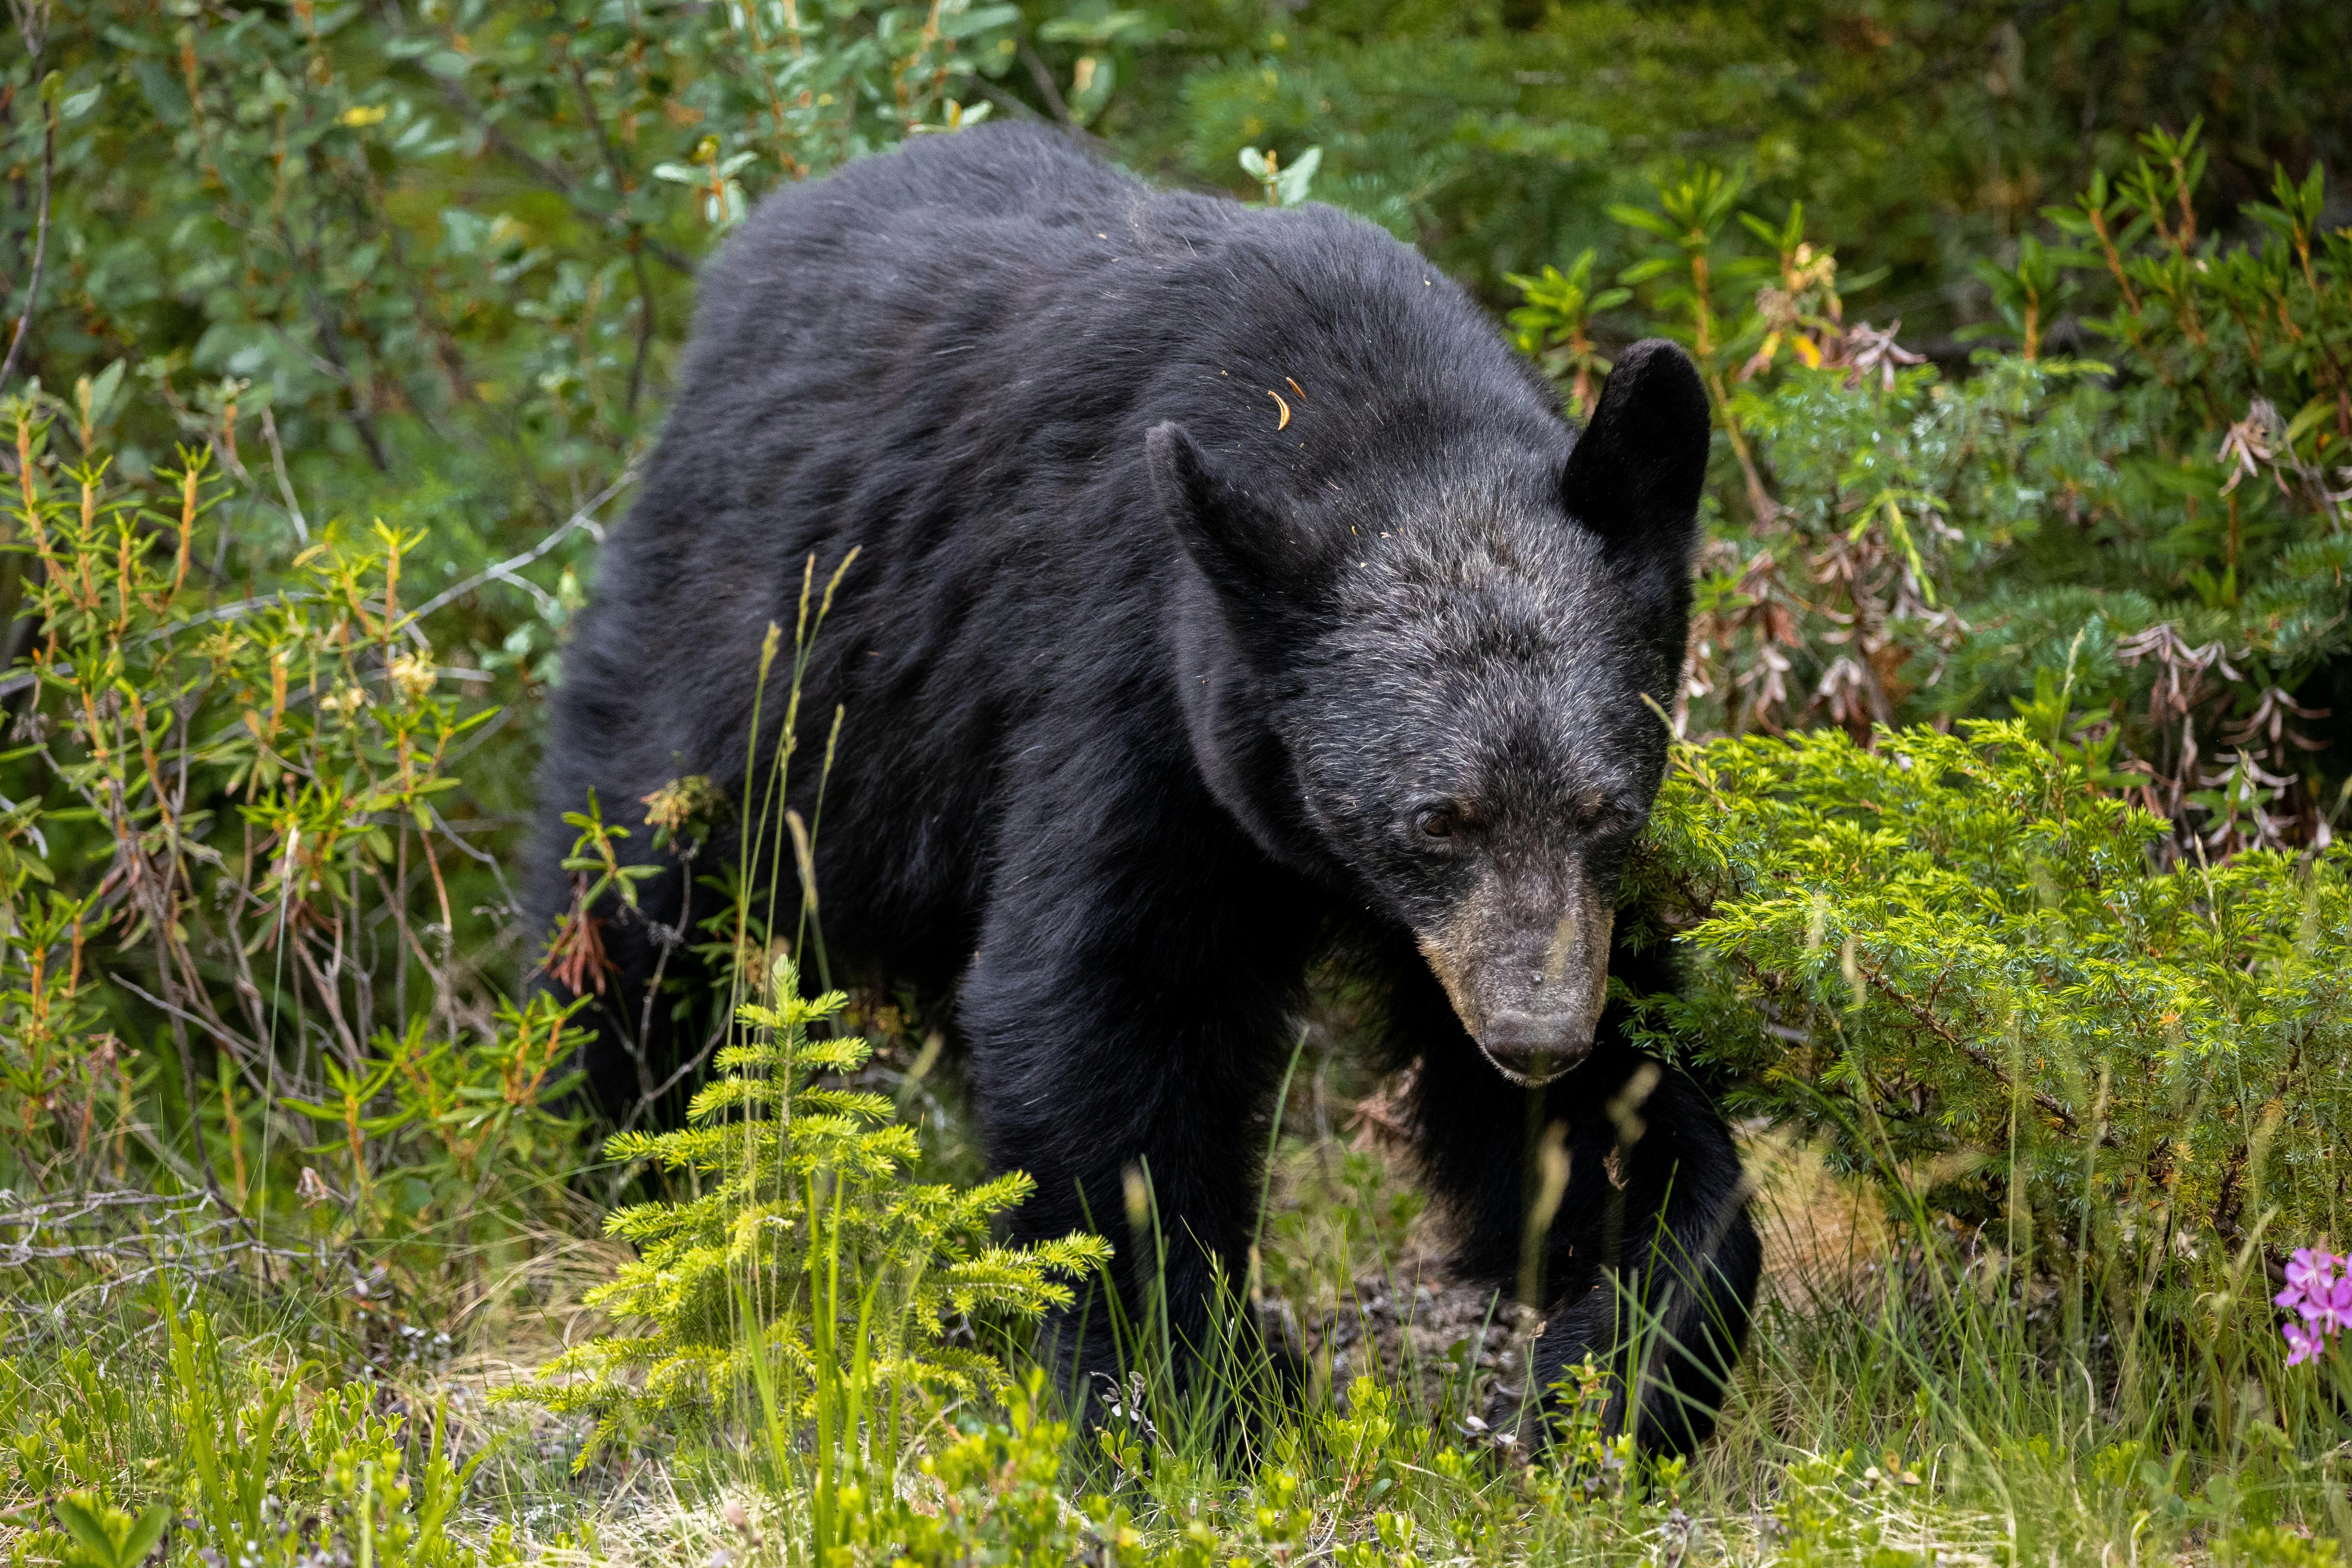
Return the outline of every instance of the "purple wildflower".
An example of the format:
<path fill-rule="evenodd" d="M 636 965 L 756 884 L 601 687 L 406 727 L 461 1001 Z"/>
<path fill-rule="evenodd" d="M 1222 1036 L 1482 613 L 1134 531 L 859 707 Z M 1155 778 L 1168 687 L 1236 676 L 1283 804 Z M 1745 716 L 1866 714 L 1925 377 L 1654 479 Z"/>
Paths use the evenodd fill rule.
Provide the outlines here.
<path fill-rule="evenodd" d="M 2321 1332 L 2331 1336 L 2352 1325 L 2352 1272 L 2336 1280 L 2324 1297 L 2309 1291 L 2300 1310 L 2305 1319 Z"/>
<path fill-rule="evenodd" d="M 2286 1364 L 2292 1366 L 2315 1359 L 2326 1351 L 2336 1334 L 2352 1325 L 2352 1258 L 2339 1258 L 2323 1249 L 2299 1248 L 2293 1253 L 2285 1271 L 2287 1287 L 2273 1298 L 2274 1305 L 2296 1314 L 2281 1327 L 2290 1352 Z M 2346 1268 L 2341 1279 L 2335 1272 L 2340 1264 Z"/>
<path fill-rule="evenodd" d="M 2315 1276 L 2325 1282 L 2337 1261 L 2333 1255 L 2324 1250 L 2299 1248 L 2291 1254 L 2285 1271 L 2286 1279 L 2290 1288 L 2299 1290 L 2310 1283 Z"/>

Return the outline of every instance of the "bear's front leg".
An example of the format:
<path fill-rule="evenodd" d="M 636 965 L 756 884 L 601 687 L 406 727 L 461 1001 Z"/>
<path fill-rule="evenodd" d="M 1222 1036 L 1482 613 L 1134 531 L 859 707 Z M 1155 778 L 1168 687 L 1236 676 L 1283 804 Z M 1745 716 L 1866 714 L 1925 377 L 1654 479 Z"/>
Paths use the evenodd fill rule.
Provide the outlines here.
<path fill-rule="evenodd" d="M 997 1168 L 1026 1171 L 1037 1190 L 1011 1217 L 1014 1237 L 1034 1241 L 1083 1229 L 1106 1236 L 1117 1247 L 1110 1280 L 1082 1283 L 1076 1305 L 1046 1325 L 1046 1348 L 1074 1415 L 1092 1425 L 1082 1400 L 1140 1365 L 1149 1376 L 1165 1357 L 1178 1391 L 1189 1397 L 1224 1311 L 1244 1363 L 1260 1354 L 1244 1294 L 1274 1092 L 1287 1058 L 1285 1022 L 1316 922 L 1298 890 L 1228 841 L 1234 837 L 1207 817 L 1170 827 L 1132 819 L 1084 836 L 1041 826 L 1034 852 L 1000 868 L 975 960 L 959 989 L 958 1026 L 971 1045 L 985 1145 Z"/>
<path fill-rule="evenodd" d="M 1629 1051 L 1621 1072 L 1611 1072 L 1588 1088 L 1603 1113 L 1568 1120 L 1569 1179 L 1549 1240 L 1559 1260 L 1544 1324 L 1532 1353 L 1525 1397 L 1553 1419 L 1561 1408 L 1557 1384 L 1575 1385 L 1577 1370 L 1589 1355 L 1606 1376 L 1605 1431 L 1623 1431 L 1628 1403 L 1638 1412 L 1635 1440 L 1645 1453 L 1685 1454 L 1711 1435 L 1748 1324 L 1760 1264 L 1760 1246 L 1748 1212 L 1746 1184 L 1727 1130 L 1698 1088 L 1681 1073 Z M 1568 1098 L 1579 1110 L 1590 1102 L 1570 1089 Z"/>
<path fill-rule="evenodd" d="M 1423 1168 L 1459 1226 L 1458 1264 L 1467 1275 L 1528 1296 L 1547 1310 L 1525 1387 L 1498 1397 L 1491 1420 L 1517 1425 L 1523 1410 L 1559 1413 L 1552 1388 L 1590 1355 L 1609 1376 L 1608 1430 L 1623 1430 L 1629 1389 L 1638 1415 L 1634 1435 L 1645 1452 L 1685 1453 L 1710 1435 L 1751 1313 L 1760 1257 L 1736 1150 L 1721 1117 L 1689 1078 L 1626 1046 L 1607 1016 L 1589 1058 L 1538 1089 L 1513 1085 L 1479 1054 L 1433 982 L 1401 963 L 1392 1009 L 1393 1051 L 1421 1058 L 1413 1106 Z M 1556 1180 L 1564 1156 L 1565 1185 L 1547 1194 L 1547 1163 Z"/>

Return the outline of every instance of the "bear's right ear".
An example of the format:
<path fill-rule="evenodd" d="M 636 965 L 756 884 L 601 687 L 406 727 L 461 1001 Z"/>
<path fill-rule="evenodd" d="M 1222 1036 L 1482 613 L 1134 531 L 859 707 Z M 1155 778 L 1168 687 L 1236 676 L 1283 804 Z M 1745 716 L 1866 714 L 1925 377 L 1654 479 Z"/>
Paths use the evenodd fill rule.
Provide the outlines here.
<path fill-rule="evenodd" d="M 1228 604 L 1240 607 L 1277 600 L 1295 563 L 1288 561 L 1280 520 L 1220 472 L 1180 424 L 1164 420 L 1147 432 L 1146 446 L 1153 490 L 1165 517 L 1186 551 Z"/>
<path fill-rule="evenodd" d="M 1612 554 L 1638 566 L 1670 563 L 1675 571 L 1686 570 L 1696 541 L 1696 514 L 1704 484 L 1712 426 L 1708 395 L 1694 364 L 1678 346 L 1664 339 L 1638 342 L 1617 359 L 1605 382 L 1592 416 L 1571 449 L 1561 482 L 1562 501 L 1570 515 L 1603 538 Z"/>

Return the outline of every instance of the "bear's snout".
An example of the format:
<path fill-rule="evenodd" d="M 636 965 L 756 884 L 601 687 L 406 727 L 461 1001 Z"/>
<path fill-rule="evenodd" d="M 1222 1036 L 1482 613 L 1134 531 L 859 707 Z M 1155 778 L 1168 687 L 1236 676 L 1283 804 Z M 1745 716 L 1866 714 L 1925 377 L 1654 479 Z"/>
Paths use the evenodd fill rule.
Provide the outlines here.
<path fill-rule="evenodd" d="M 1478 1040 L 1482 1050 L 1496 1066 L 1512 1079 L 1532 1086 L 1547 1082 L 1578 1063 L 1591 1047 L 1594 1019 L 1583 1012 L 1533 1013 L 1507 1010 L 1491 1016 Z"/>
<path fill-rule="evenodd" d="M 1491 1064 L 1515 1082 L 1536 1087 L 1576 1066 L 1591 1050 L 1604 998 L 1613 911 L 1611 900 L 1578 866 L 1538 877 L 1487 876 L 1444 922 L 1421 935 L 1420 945 L 1466 1031 Z"/>

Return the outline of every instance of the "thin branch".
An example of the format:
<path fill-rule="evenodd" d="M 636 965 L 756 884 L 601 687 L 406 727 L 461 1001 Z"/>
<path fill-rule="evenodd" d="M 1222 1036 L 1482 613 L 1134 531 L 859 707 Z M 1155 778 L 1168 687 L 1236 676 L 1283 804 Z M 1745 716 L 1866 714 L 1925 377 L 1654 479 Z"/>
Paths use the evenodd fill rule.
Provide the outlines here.
<path fill-rule="evenodd" d="M 543 556 L 577 528 L 597 529 L 593 514 L 637 477 L 634 463 L 608 486 L 582 506 L 572 517 L 527 551 L 496 563 L 437 595 L 410 614 L 411 622 L 420 622 L 433 612 L 492 580 L 509 577 L 513 571 Z"/>
<path fill-rule="evenodd" d="M 204 1108 L 198 1095 L 193 1051 L 188 1036 L 187 1020 L 191 1016 L 176 1004 L 170 940 L 175 900 L 169 882 L 156 889 L 152 870 L 142 880 L 148 885 L 149 918 L 155 934 L 158 977 L 165 997 L 171 1034 L 179 1066 L 188 1131 L 194 1142 L 205 1184 L 225 1208 L 230 1208 L 217 1177 L 204 1129 Z"/>
<path fill-rule="evenodd" d="M 310 538 L 306 519 L 289 480 L 280 441 L 270 408 L 266 404 L 261 412 L 262 425 L 267 444 L 271 453 L 273 470 L 287 510 L 300 542 L 307 545 Z"/>
<path fill-rule="evenodd" d="M 200 625 L 230 620 L 299 602 L 317 600 L 324 596 L 311 589 L 289 589 L 268 595 L 240 600 L 188 616 L 166 627 L 145 633 L 136 639 L 137 646 L 145 646 Z M 0 680 L 0 700 L 37 685 L 42 670 L 19 670 Z M 63 679 L 74 676 L 74 666 L 68 661 L 59 660 L 42 667 L 47 673 Z"/>
<path fill-rule="evenodd" d="M 656 329 L 655 307 L 644 258 L 646 241 L 641 226 L 630 222 L 625 237 L 637 289 L 639 308 L 635 347 L 625 403 L 626 413 L 633 418 L 638 407 L 651 342 Z M 630 184 L 616 149 L 597 108 L 576 50 L 566 49 L 566 60 L 583 113 L 593 130 L 616 194 L 625 197 Z"/>
<path fill-rule="evenodd" d="M 495 856 L 476 847 L 465 839 L 462 834 L 436 809 L 428 805 L 427 810 L 433 823 L 446 839 L 470 858 L 489 869 L 509 908 L 517 909 L 520 907 L 506 879 L 502 862 Z"/>
<path fill-rule="evenodd" d="M 344 386 L 352 403 L 349 416 L 373 466 L 380 473 L 388 472 L 391 465 L 373 420 L 372 395 L 362 397 L 362 387 L 346 363 L 341 345 L 341 327 L 315 289 L 311 291 L 314 322 L 318 330 L 320 349 Z"/>
<path fill-rule="evenodd" d="M 152 1005 L 202 1030 L 236 1055 L 259 1058 L 265 1048 L 238 1037 L 232 1031 L 173 1002 L 156 996 L 119 973 L 110 973 L 106 983 L 130 992 Z"/>
<path fill-rule="evenodd" d="M 645 260 L 641 232 L 633 232 L 631 237 L 630 258 L 638 291 L 639 310 L 635 345 L 625 410 L 632 418 L 636 414 L 650 348 L 656 328 L 656 310 Z"/>
<path fill-rule="evenodd" d="M 0 358 L 0 388 L 4 388 L 15 367 L 37 305 L 44 277 L 47 242 L 49 234 L 54 153 L 55 115 L 47 103 L 41 106 L 45 117 L 42 165 L 36 243 L 25 309 L 16 325 L 5 358 Z"/>
<path fill-rule="evenodd" d="M 1985 1050 L 1966 1041 L 1916 999 L 1885 980 L 1882 973 L 1857 958 L 1856 972 L 1874 988 L 1895 1000 L 1916 1022 L 1954 1050 L 1967 1057 L 2004 1088 L 2014 1093 L 2015 1087 L 2009 1076 Z M 2071 1134 L 2079 1131 L 2078 1119 L 2065 1105 L 2042 1089 L 2028 1086 L 2026 1091 L 2036 1105 Z M 2104 1146 L 2115 1146 L 2112 1134 L 2099 1140 Z"/>
<path fill-rule="evenodd" d="M 1043 60 L 1024 39 L 1019 43 L 1019 53 L 1034 81 L 1054 114 L 1064 125 L 1075 128 L 1077 123 Z"/>
<path fill-rule="evenodd" d="M 1025 121 L 1043 123 L 1056 123 L 1032 105 L 1006 92 L 982 78 L 971 78 L 971 85 L 994 107 Z"/>

